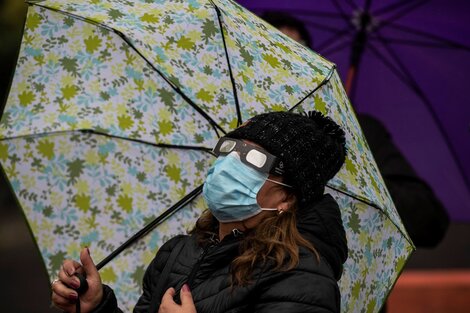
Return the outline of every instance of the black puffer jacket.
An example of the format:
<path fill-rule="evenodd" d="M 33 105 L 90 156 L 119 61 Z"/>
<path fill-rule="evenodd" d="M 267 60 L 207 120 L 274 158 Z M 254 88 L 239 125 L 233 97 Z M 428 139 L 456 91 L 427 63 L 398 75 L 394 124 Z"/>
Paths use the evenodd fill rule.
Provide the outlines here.
<path fill-rule="evenodd" d="M 321 256 L 319 264 L 312 253 L 306 249 L 300 247 L 300 262 L 296 268 L 287 272 L 273 272 L 268 265 L 255 271 L 253 275 L 253 283 L 246 287 L 237 287 L 231 291 L 229 278 L 230 274 L 229 269 L 231 261 L 237 256 L 239 243 L 243 236 L 234 234 L 226 236 L 222 242 L 205 248 L 198 247 L 193 236 L 178 236 L 164 244 L 146 271 L 143 284 L 144 291 L 133 312 L 147 313 L 155 287 L 172 249 L 181 241 L 186 241 L 173 266 L 164 290 L 172 286 L 179 290 L 193 271 L 195 275 L 190 286 L 198 313 L 273 312 L 281 313 L 312 312 L 340 312 L 340 295 L 337 282 L 342 272 L 342 265 L 347 257 L 347 249 L 345 233 L 342 224 L 338 205 L 330 195 L 325 195 L 322 200 L 311 207 L 299 210 L 300 217 L 298 227 L 301 233 L 314 244 Z M 114 294 L 110 288 L 105 286 L 105 293 L 103 301 L 96 312 L 119 312 Z"/>

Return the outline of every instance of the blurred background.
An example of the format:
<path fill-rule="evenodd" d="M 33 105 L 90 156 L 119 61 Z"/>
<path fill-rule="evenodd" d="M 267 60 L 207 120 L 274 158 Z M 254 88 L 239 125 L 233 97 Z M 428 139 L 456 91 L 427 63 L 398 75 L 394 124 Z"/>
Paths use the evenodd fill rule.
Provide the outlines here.
<path fill-rule="evenodd" d="M 470 291 L 470 192 L 468 183 L 470 170 L 470 106 L 467 95 L 469 86 L 467 76 L 470 71 L 470 2 L 466 0 L 405 1 L 313 0 L 295 1 L 242 0 L 237 1 L 259 15 L 273 10 L 283 12 L 296 17 L 306 25 L 310 34 L 312 49 L 336 63 L 356 111 L 373 115 L 386 126 L 398 148 L 410 162 L 419 176 L 426 180 L 442 203 L 450 219 L 449 227 L 442 240 L 433 248 L 418 248 L 411 258 L 388 303 L 388 312 L 408 312 L 403 307 L 422 306 L 424 312 L 457 312 L 451 310 L 439 311 L 443 306 L 458 305 L 459 293 L 468 299 Z M 48 277 L 23 215 L 18 207 L 2 172 L 0 176 L 0 287 L 1 312 L 59 312 L 50 307 L 50 293 Z M 20 0 L 0 0 L 0 112 L 2 112 L 15 66 L 27 9 L 27 5 Z M 351 50 L 366 39 L 369 45 L 363 45 L 359 58 L 352 62 Z M 441 307 L 426 308 L 431 299 L 439 299 Z M 463 303 L 459 312 L 468 311 L 468 304 Z M 399 291 L 406 291 L 407 297 Z M 380 32 L 372 32 L 380 28 Z"/>

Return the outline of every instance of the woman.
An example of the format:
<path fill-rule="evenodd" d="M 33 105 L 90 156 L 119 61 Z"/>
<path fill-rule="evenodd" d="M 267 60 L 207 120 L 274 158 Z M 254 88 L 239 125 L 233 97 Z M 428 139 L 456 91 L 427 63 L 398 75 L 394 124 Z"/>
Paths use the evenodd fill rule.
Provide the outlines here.
<path fill-rule="evenodd" d="M 311 112 L 307 115 L 284 112 L 260 114 L 220 139 L 214 151 L 218 158 L 209 172 L 202 192 L 209 209 L 201 216 L 188 236 L 178 236 L 165 243 L 147 269 L 143 283 L 143 292 L 133 312 L 158 312 L 163 313 L 186 312 L 340 312 L 340 296 L 337 282 L 342 274 L 342 266 L 347 257 L 347 243 L 338 205 L 330 195 L 324 193 L 325 184 L 338 172 L 344 162 L 346 151 L 344 133 L 333 121 L 317 112 Z M 86 272 L 89 289 L 79 297 L 81 312 L 120 312 L 112 288 L 102 284 L 98 273 L 89 255 L 89 251 L 85 248 L 80 255 L 82 264 L 69 260 L 64 262 L 58 278 L 52 285 L 54 305 L 69 312 L 75 312 L 80 283 L 74 273 Z"/>

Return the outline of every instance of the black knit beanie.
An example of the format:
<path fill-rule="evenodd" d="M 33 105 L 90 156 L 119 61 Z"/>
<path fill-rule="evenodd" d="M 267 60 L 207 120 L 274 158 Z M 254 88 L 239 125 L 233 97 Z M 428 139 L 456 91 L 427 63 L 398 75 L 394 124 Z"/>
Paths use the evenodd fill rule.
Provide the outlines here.
<path fill-rule="evenodd" d="M 346 152 L 344 131 L 331 119 L 316 111 L 312 111 L 307 114 L 302 114 L 287 112 L 273 112 L 261 114 L 252 118 L 243 125 L 225 136 L 238 139 L 245 139 L 255 142 L 283 161 L 285 170 L 283 178 L 285 183 L 293 186 L 296 190 L 299 207 L 318 200 L 322 197 L 326 183 L 336 174 L 344 163 Z"/>

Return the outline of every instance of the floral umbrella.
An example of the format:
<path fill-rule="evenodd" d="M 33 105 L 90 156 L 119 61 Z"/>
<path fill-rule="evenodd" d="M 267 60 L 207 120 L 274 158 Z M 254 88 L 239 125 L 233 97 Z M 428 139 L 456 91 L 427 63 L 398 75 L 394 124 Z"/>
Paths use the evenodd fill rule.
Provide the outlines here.
<path fill-rule="evenodd" d="M 78 258 L 79 246 L 88 245 L 92 251 L 104 281 L 115 289 L 122 308 L 129 312 L 140 294 L 140 284 L 145 268 L 161 244 L 174 235 L 185 232 L 205 207 L 200 195 L 201 185 L 213 158 L 210 151 L 219 137 L 253 115 L 272 110 L 306 111 L 316 109 L 331 117 L 345 129 L 349 152 L 345 167 L 328 183 L 329 191 L 340 204 L 348 238 L 350 252 L 341 281 L 343 312 L 379 309 L 413 249 L 367 146 L 333 64 L 288 38 L 231 0 L 155 1 L 77 1 L 47 1 L 30 4 L 16 70 L 0 124 L 0 163 L 24 212 L 51 279 L 55 276 L 63 258 Z"/>

